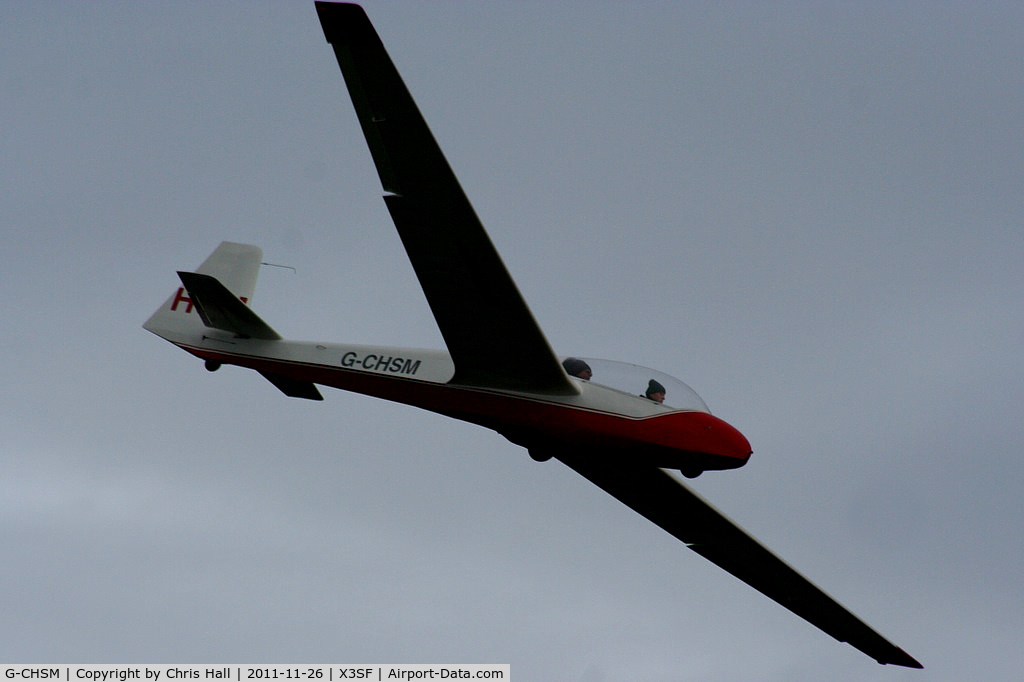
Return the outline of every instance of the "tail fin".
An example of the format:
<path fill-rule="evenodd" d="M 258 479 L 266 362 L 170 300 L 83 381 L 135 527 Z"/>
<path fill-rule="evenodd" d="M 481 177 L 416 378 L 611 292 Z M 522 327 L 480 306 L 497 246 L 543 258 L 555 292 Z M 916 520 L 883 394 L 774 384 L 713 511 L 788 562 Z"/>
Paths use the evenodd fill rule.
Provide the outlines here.
<path fill-rule="evenodd" d="M 243 303 L 248 304 L 253 297 L 263 252 L 258 246 L 223 241 L 217 248 L 199 267 L 195 272 L 214 278 Z M 145 329 L 166 339 L 184 334 L 199 332 L 207 327 L 200 315 L 195 302 L 183 283 L 143 325 Z"/>

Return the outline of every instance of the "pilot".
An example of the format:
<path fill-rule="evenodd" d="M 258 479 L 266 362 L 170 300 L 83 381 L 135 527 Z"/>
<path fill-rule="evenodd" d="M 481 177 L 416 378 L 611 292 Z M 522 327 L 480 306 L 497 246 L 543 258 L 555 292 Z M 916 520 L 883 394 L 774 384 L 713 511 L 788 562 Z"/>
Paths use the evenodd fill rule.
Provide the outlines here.
<path fill-rule="evenodd" d="M 584 361 L 577 358 L 567 358 L 562 364 L 567 373 L 571 376 L 577 377 L 589 381 L 593 374 L 589 365 Z"/>
<path fill-rule="evenodd" d="M 643 396 L 650 400 L 660 403 L 664 402 L 666 395 L 666 390 L 664 386 L 654 379 L 650 379 L 648 386 Z"/>

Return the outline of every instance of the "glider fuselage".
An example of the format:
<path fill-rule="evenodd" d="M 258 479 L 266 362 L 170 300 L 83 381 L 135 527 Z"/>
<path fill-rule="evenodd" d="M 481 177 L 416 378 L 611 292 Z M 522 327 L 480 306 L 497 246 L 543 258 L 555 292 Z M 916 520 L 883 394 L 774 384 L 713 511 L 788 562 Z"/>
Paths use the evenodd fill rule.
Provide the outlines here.
<path fill-rule="evenodd" d="M 639 462 L 679 470 L 692 475 L 702 471 L 732 469 L 745 465 L 752 451 L 746 438 L 729 424 L 701 409 L 677 409 L 591 381 L 569 377 L 577 393 L 545 394 L 452 383 L 455 367 L 447 351 L 279 340 L 247 339 L 219 330 L 204 328 L 202 333 L 180 333 L 168 340 L 205 361 L 211 369 L 224 363 L 254 369 L 262 373 L 364 394 L 418 407 L 495 430 L 517 444 L 527 447 L 535 458 L 546 459 L 569 447 L 629 452 Z"/>

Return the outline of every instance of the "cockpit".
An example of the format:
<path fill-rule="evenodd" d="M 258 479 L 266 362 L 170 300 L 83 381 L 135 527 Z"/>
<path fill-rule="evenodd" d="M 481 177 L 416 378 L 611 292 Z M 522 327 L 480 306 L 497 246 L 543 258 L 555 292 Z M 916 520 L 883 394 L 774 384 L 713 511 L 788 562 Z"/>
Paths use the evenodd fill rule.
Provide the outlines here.
<path fill-rule="evenodd" d="M 710 410 L 697 393 L 685 383 L 660 371 L 629 363 L 576 356 L 563 358 L 563 366 L 570 375 L 633 397 L 642 398 L 658 402 L 670 409 L 699 411 L 710 414 Z"/>

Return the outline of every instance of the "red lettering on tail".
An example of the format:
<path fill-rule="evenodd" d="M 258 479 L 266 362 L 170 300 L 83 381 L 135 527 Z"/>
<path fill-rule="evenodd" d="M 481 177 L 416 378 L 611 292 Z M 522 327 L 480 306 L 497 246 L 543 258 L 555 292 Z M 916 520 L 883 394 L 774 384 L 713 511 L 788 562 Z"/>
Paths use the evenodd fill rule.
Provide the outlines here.
<path fill-rule="evenodd" d="M 187 305 L 185 312 L 188 313 L 192 312 L 193 306 L 193 302 L 185 293 L 184 287 L 179 287 L 174 299 L 170 308 L 171 311 L 176 311 L 179 303 L 186 303 Z"/>

